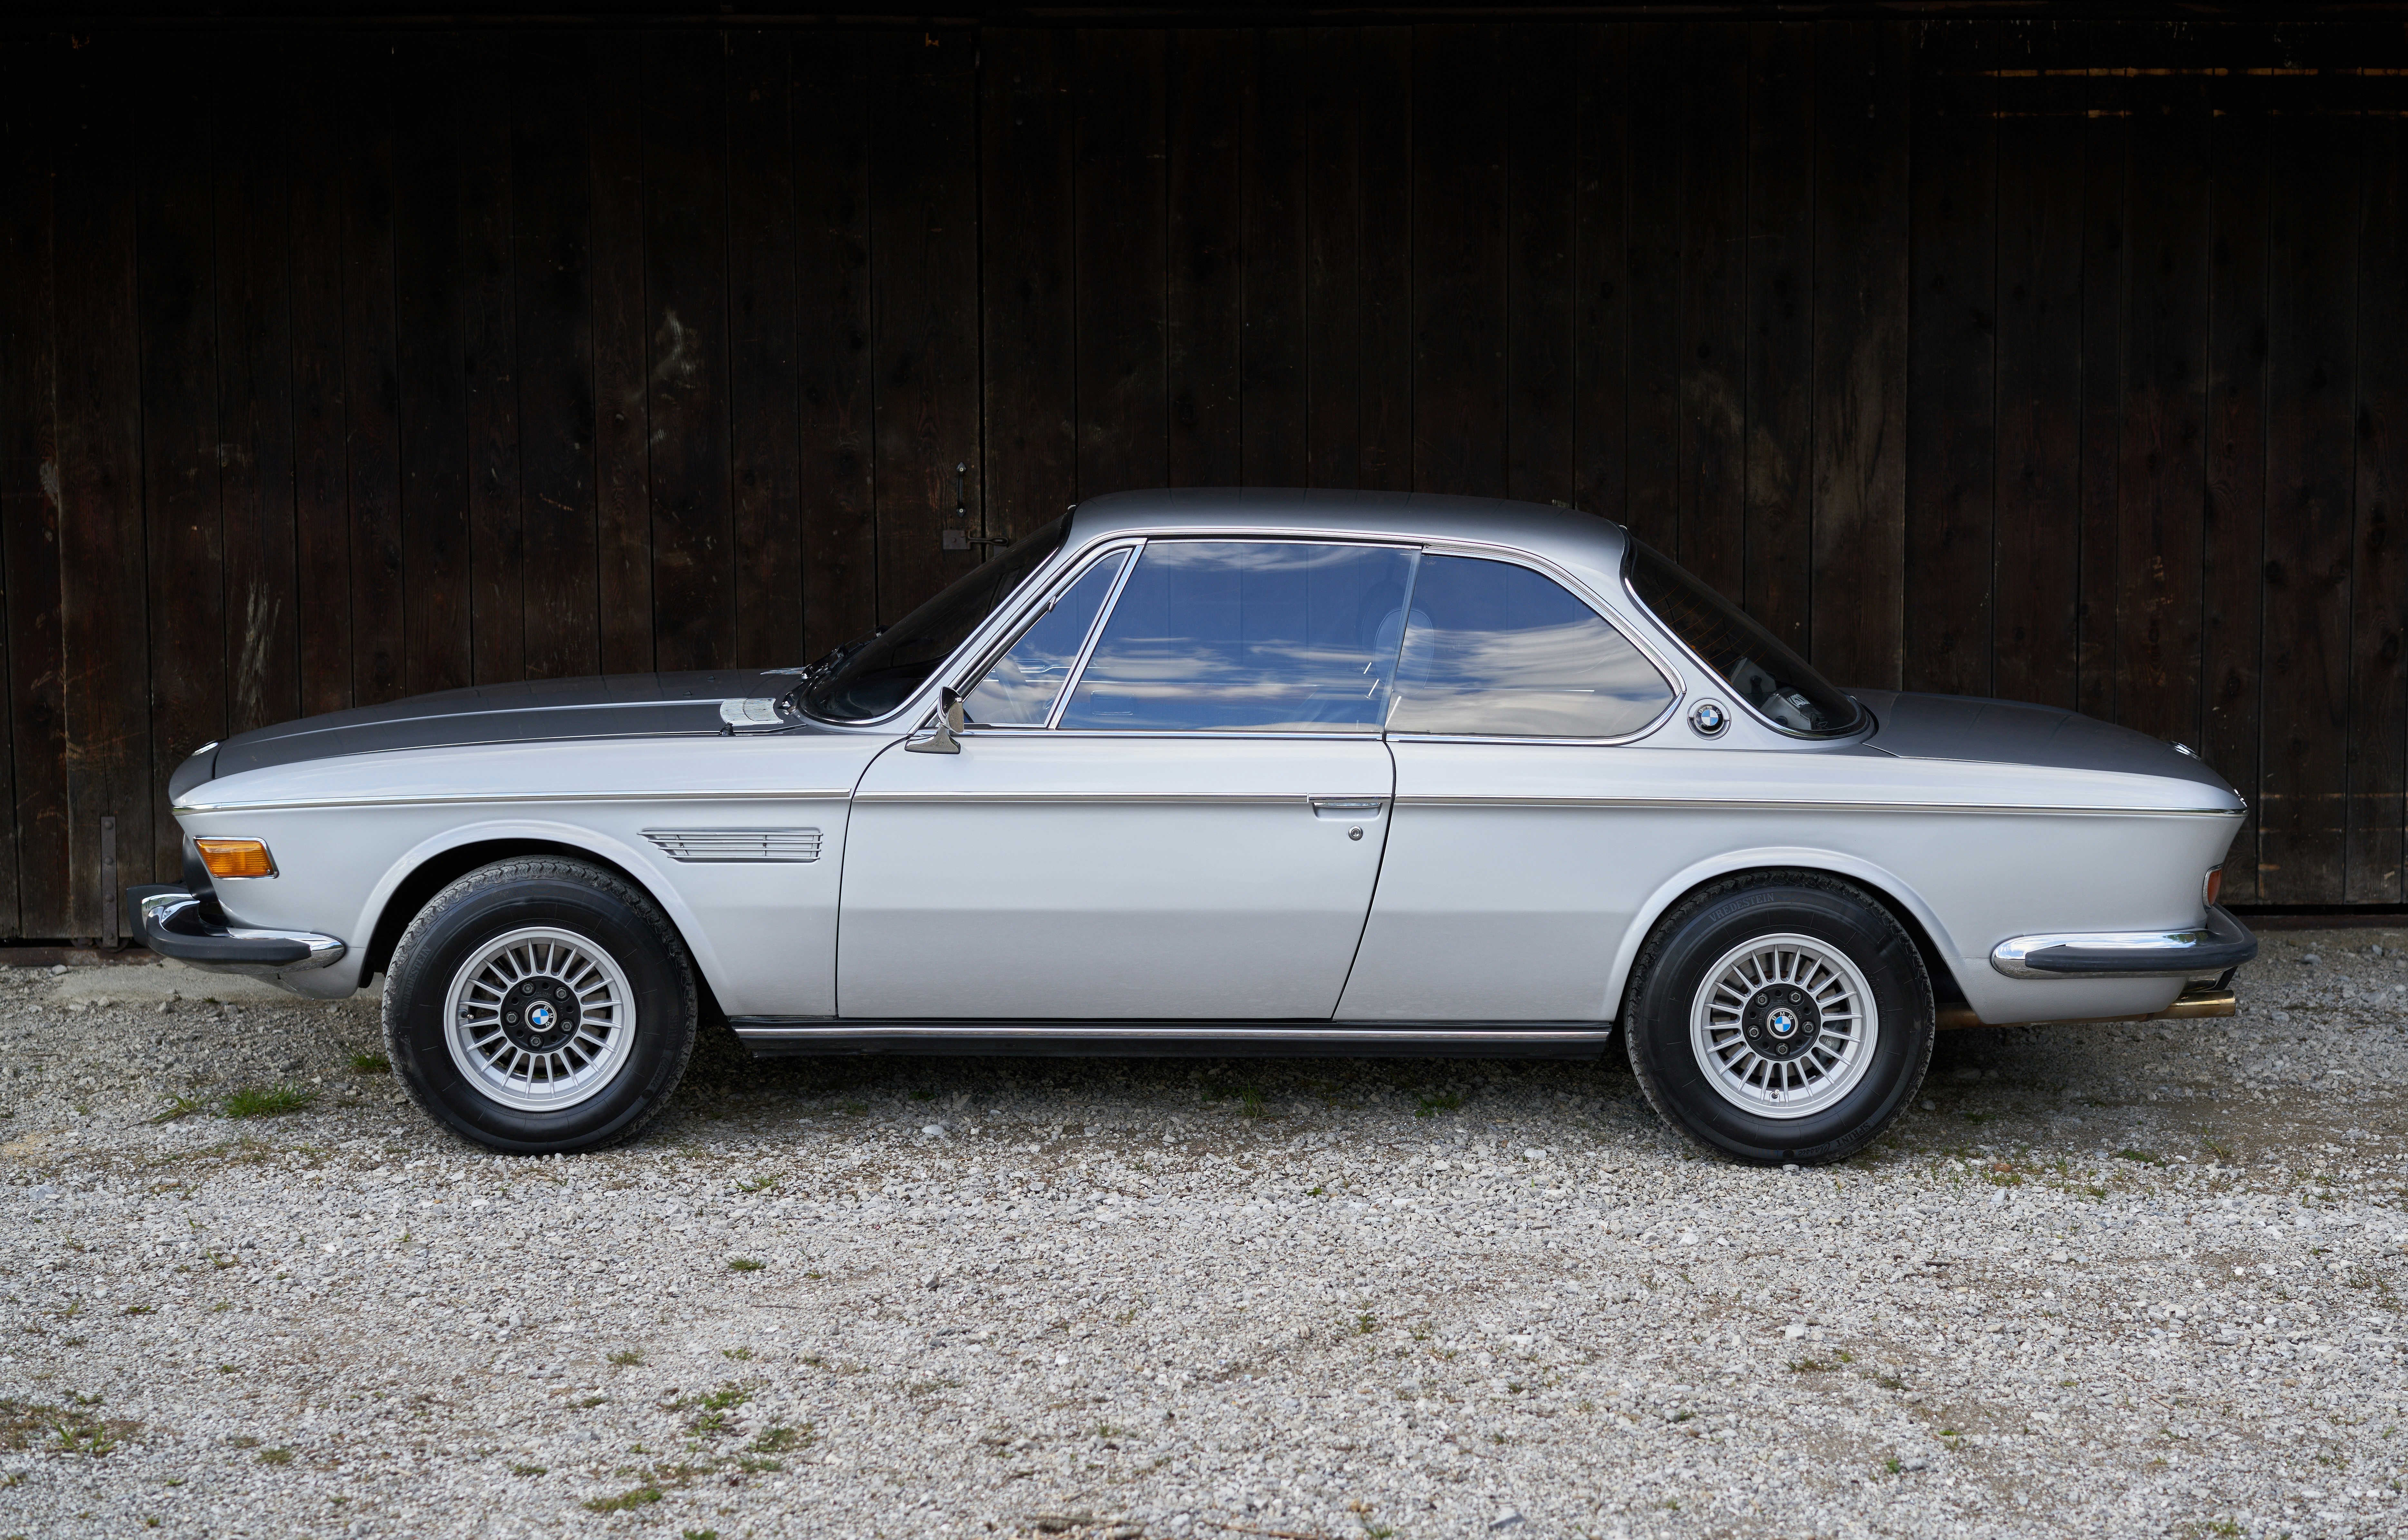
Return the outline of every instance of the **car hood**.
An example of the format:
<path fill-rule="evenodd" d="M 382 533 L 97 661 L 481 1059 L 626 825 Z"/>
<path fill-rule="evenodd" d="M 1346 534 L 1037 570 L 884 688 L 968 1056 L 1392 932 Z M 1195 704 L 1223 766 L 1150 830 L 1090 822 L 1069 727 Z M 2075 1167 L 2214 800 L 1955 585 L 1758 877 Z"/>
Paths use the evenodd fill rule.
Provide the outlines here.
<path fill-rule="evenodd" d="M 451 690 L 320 715 L 237 735 L 194 753 L 169 780 L 171 800 L 211 780 L 250 770 L 338 756 L 485 743 L 709 734 L 723 731 L 722 700 L 776 698 L 795 684 L 792 674 L 728 669 L 519 682 Z"/>
<path fill-rule="evenodd" d="M 2071 711 L 2007 700 L 1942 695 L 1859 690 L 1851 692 L 1873 713 L 1877 727 L 1865 745 L 1901 758 L 1960 761 L 2141 775 L 2193 782 L 2238 797 L 2229 781 L 2199 757 L 2138 731 L 2104 723 Z"/>

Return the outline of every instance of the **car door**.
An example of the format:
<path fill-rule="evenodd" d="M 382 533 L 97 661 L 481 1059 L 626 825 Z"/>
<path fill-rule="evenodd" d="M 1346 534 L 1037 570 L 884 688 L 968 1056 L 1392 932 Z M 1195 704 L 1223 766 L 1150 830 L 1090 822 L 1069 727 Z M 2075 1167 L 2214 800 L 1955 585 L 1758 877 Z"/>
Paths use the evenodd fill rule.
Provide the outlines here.
<path fill-rule="evenodd" d="M 1394 763 L 1381 737 L 1416 552 L 1397 546 L 1333 541 L 1156 539 L 1100 554 L 1042 600 L 1016 640 L 968 690 L 958 754 L 890 747 L 871 766 L 855 794 L 840 902 L 838 1012 L 847 1019 L 1327 1019 L 1334 1012 L 1363 930 L 1386 831 Z"/>
<path fill-rule="evenodd" d="M 1550 575 L 1518 562 L 1433 552 L 1420 561 L 1388 724 L 1399 781 L 1376 900 L 1338 1016 L 1344 1020 L 1595 1021 L 1611 1015 L 1604 985 L 1637 903 L 1661 876 L 1641 822 L 1663 815 L 1620 803 L 1612 794 L 1634 741 L 1662 723 L 1678 698 L 1670 676 L 1596 607 Z"/>

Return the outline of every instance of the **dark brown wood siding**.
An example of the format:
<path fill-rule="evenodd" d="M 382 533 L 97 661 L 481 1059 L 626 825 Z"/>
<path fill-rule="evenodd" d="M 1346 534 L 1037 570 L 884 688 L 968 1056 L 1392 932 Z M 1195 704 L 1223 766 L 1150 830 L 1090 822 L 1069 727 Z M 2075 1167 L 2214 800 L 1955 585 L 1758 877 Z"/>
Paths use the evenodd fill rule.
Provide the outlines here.
<path fill-rule="evenodd" d="M 8 794 L 0 937 L 97 935 L 103 818 L 126 881 L 172 869 L 165 775 L 199 741 L 288 717 L 439 687 L 604 669 L 793 664 L 904 612 L 975 560 L 945 533 L 1013 535 L 1098 492 L 1170 482 L 1406 487 L 1559 500 L 1630 522 L 1848 683 L 2064 703 L 2198 746 L 2254 803 L 2226 887 L 2237 901 L 2390 905 L 2408 901 L 2408 572 L 2400 544 L 2408 478 L 2408 45 L 2397 24 L 1546 20 L 1504 22 L 1240 30 L 827 28 L 118 32 L 0 41 L 19 87 L 0 108 L 0 786 Z"/>

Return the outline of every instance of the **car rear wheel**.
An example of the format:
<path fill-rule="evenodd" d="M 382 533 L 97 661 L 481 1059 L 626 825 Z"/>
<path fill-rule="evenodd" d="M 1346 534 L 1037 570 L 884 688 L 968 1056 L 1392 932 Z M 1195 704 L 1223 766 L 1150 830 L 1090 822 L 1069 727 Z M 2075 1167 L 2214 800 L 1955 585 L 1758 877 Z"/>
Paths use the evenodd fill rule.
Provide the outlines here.
<path fill-rule="evenodd" d="M 1907 1107 L 1928 1068 L 1935 1029 L 1929 977 L 1914 942 L 1885 906 L 1852 884 L 1820 873 L 1770 871 L 1713 884 L 1680 902 L 1660 920 L 1635 967 L 1625 1007 L 1626 1038 L 1634 1072 L 1656 1111 L 1691 1138 L 1721 1153 L 1749 1162 L 1814 1164 L 1842 1159 L 1864 1147 Z"/>
<path fill-rule="evenodd" d="M 631 1138 L 660 1115 L 691 1058 L 696 1032 L 696 991 L 689 960 L 673 928 L 650 898 L 622 877 L 588 863 L 552 856 L 500 862 L 461 877 L 436 895 L 404 932 L 388 971 L 382 1011 L 391 1058 L 413 1099 L 429 1114 L 465 1137 L 500 1151 L 538 1154 L 593 1149 Z"/>

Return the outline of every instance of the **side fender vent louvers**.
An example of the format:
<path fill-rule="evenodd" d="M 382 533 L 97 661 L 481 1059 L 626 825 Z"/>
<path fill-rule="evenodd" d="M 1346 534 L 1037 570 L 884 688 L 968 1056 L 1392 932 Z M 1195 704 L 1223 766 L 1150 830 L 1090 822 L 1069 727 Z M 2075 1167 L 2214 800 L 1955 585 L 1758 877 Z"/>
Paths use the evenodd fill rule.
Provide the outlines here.
<path fill-rule="evenodd" d="M 673 860 L 688 863 L 764 862 L 813 862 L 819 858 L 822 836 L 816 828 L 662 828 L 643 830 L 644 836 Z"/>

